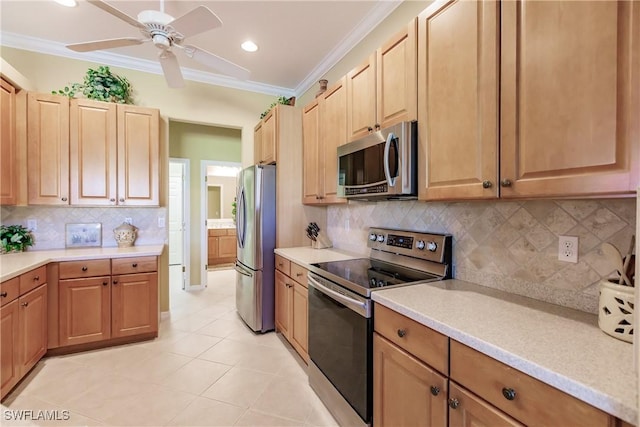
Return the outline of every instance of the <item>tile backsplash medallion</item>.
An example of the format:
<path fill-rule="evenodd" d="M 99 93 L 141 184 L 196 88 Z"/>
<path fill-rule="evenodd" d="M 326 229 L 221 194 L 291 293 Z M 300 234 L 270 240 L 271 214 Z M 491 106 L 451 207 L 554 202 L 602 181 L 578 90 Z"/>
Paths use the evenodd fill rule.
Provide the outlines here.
<path fill-rule="evenodd" d="M 600 249 L 602 242 L 611 242 L 624 255 L 628 251 L 631 237 L 635 233 L 636 211 L 636 198 L 622 199 L 461 202 L 452 203 L 408 201 L 368 202 L 350 202 L 345 206 L 330 206 L 327 211 L 328 234 L 336 248 L 367 254 L 368 250 L 366 245 L 369 227 L 382 227 L 425 232 L 447 233 L 453 235 L 453 274 L 455 278 L 588 312 L 597 313 L 599 281 L 612 275 L 613 269 L 603 256 Z M 559 235 L 579 236 L 579 259 L 577 264 L 557 260 Z"/>
<path fill-rule="evenodd" d="M 65 248 L 65 227 L 67 223 L 102 223 L 102 247 L 113 247 L 117 246 L 112 230 L 122 224 L 126 218 L 131 218 L 134 226 L 138 228 L 136 241 L 133 245 L 141 245 L 164 244 L 167 237 L 167 228 L 158 228 L 158 217 L 164 217 L 167 225 L 168 224 L 166 208 L 153 207 L 149 208 L 107 207 L 56 207 L 34 206 L 2 206 L 0 215 L 2 225 L 22 224 L 27 227 L 27 221 L 33 219 L 37 220 L 37 230 L 33 232 L 35 243 L 31 250 L 41 250 Z"/>

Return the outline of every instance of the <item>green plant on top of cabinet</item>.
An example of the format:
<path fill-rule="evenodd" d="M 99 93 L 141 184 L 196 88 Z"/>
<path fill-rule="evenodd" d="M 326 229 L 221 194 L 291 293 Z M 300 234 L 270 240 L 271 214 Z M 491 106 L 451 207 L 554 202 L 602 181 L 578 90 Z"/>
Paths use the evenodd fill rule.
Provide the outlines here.
<path fill-rule="evenodd" d="M 347 140 L 352 141 L 358 139 L 378 129 L 387 127 L 402 121 L 408 121 L 417 119 L 416 71 L 417 73 L 416 19 L 412 19 L 405 28 L 396 34 L 366 60 L 347 74 Z"/>
<path fill-rule="evenodd" d="M 634 30 L 640 21 L 640 7 L 634 2 L 493 2 L 437 1 L 419 15 L 418 51 L 419 135 L 419 199 L 426 200 L 621 195 L 630 194 L 637 188 L 640 172 L 640 115 L 640 56 L 632 54 L 634 46 L 640 45 L 640 32 Z"/>

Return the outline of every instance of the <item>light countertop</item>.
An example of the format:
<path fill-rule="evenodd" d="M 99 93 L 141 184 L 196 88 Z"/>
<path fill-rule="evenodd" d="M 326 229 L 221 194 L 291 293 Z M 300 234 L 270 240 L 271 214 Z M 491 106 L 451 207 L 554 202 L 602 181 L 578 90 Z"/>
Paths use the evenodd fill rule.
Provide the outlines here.
<path fill-rule="evenodd" d="M 608 336 L 599 329 L 595 315 L 457 280 L 439 282 L 373 291 L 372 298 L 375 302 L 388 307 L 414 320 L 565 392 L 627 422 L 635 423 L 638 414 L 637 395 L 638 386 L 633 366 L 633 345 Z M 367 257 L 334 249 L 314 249 L 309 247 L 275 249 L 275 253 L 306 267 L 313 263 Z"/>
<path fill-rule="evenodd" d="M 90 259 L 115 258 L 141 256 L 160 256 L 164 247 L 163 245 L 142 245 L 126 248 L 110 247 L 65 249 L 34 251 L 30 251 L 19 253 L 4 254 L 0 256 L 0 281 L 4 281 L 51 262 L 82 260 Z"/>
<path fill-rule="evenodd" d="M 457 279 L 372 292 L 373 300 L 441 333 L 536 378 L 625 421 L 635 423 L 638 412 L 636 395 L 638 386 L 634 370 L 632 345 L 609 336 L 600 330 L 597 324 L 597 316 L 458 280 Z"/>

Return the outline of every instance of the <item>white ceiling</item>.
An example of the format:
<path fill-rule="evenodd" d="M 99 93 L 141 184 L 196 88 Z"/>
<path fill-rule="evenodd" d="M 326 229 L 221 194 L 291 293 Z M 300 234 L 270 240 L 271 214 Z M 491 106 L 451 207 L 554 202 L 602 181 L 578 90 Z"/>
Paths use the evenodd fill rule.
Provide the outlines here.
<path fill-rule="evenodd" d="M 246 1 L 166 0 L 164 4 L 165 13 L 178 17 L 200 5 L 206 5 L 224 22 L 222 27 L 188 38 L 187 42 L 211 52 L 250 70 L 251 74 L 249 81 L 241 81 L 216 74 L 180 52 L 177 53 L 185 79 L 204 82 L 277 95 L 300 95 L 312 86 L 356 44 L 401 3 L 401 0 Z M 151 43 L 96 52 L 77 53 L 65 48 L 66 44 L 121 37 L 140 37 L 137 29 L 83 0 L 74 8 L 63 7 L 50 0 L 0 0 L 0 43 L 5 46 L 36 51 L 161 74 L 161 69 L 156 59 L 157 50 Z M 110 0 L 110 4 L 135 18 L 141 10 L 160 10 L 160 0 Z M 242 51 L 239 44 L 248 39 L 255 41 L 260 48 L 256 53 Z"/>

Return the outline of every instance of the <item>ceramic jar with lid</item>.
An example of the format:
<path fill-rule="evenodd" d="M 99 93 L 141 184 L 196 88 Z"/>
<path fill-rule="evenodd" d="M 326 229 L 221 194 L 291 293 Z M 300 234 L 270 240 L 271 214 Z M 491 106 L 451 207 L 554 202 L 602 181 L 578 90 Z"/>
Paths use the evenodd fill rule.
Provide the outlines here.
<path fill-rule="evenodd" d="M 124 222 L 113 230 L 115 239 L 119 247 L 129 247 L 133 246 L 137 236 L 136 237 L 137 228 L 129 223 Z"/>

